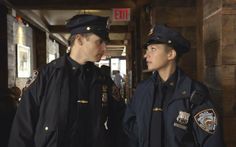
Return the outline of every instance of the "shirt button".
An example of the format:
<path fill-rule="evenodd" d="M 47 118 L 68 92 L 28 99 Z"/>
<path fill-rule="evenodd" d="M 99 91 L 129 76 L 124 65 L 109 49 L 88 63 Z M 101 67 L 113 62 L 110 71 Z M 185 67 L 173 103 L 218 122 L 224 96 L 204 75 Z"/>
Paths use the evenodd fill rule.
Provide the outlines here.
<path fill-rule="evenodd" d="M 44 128 L 46 132 L 47 131 L 48 131 L 49 128 L 47 126 Z"/>
<path fill-rule="evenodd" d="M 186 91 L 182 91 L 182 94 L 185 95 L 186 93 Z"/>
<path fill-rule="evenodd" d="M 72 67 L 73 70 L 77 69 L 75 68 L 77 67 Z"/>

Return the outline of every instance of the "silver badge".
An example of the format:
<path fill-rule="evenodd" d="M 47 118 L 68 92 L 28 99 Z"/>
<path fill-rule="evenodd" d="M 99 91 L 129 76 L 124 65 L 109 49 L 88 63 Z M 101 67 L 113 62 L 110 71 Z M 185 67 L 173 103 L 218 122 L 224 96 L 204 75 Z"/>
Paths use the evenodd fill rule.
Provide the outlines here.
<path fill-rule="evenodd" d="M 189 113 L 181 111 L 179 111 L 179 114 L 177 118 L 176 119 L 179 124 L 186 125 L 188 122 L 190 115 Z"/>
<path fill-rule="evenodd" d="M 217 119 L 216 114 L 213 109 L 206 109 L 202 111 L 201 111 L 194 116 L 195 121 L 200 128 L 207 132 L 211 134 L 213 134 L 216 128 L 217 124 Z"/>

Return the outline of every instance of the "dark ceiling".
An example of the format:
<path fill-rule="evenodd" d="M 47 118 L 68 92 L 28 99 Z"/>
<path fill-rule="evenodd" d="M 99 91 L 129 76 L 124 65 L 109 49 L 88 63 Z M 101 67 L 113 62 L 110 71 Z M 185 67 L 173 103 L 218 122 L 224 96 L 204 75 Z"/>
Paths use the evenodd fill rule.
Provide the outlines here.
<path fill-rule="evenodd" d="M 87 14 L 93 14 L 103 16 L 108 16 L 112 18 L 112 8 L 130 8 L 131 12 L 131 19 L 136 14 L 132 13 L 139 7 L 149 3 L 149 0 L 37 0 L 39 1 L 33 0 L 4 0 L 6 4 L 15 9 L 16 11 L 16 15 L 21 15 L 27 20 L 36 25 L 42 29 L 47 31 L 51 34 L 55 36 L 64 42 L 69 38 L 69 34 L 65 28 L 65 22 L 74 15 L 86 13 Z M 129 32 L 133 29 L 130 26 L 133 20 L 129 21 L 114 21 L 111 19 L 111 31 L 110 35 L 111 41 L 109 45 L 124 45 L 125 40 L 129 40 Z"/>

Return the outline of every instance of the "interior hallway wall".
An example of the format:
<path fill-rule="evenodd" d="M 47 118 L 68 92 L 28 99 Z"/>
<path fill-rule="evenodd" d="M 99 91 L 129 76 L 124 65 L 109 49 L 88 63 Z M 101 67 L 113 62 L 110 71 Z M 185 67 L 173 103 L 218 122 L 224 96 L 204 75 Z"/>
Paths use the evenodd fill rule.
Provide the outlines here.
<path fill-rule="evenodd" d="M 34 56 L 33 51 L 33 32 L 31 27 L 30 26 L 26 26 L 23 22 L 18 21 L 13 17 L 10 15 L 8 15 L 9 25 L 9 30 L 11 30 L 11 33 L 8 34 L 9 38 L 13 38 L 14 39 L 9 42 L 8 59 L 9 63 L 12 63 L 8 65 L 9 69 L 11 66 L 11 71 L 13 72 L 9 72 L 9 80 L 11 80 L 11 82 L 9 82 L 9 87 L 15 86 L 16 85 L 18 87 L 23 88 L 28 78 L 21 78 L 17 76 L 17 67 L 19 63 L 16 62 L 20 60 L 17 60 L 17 49 L 18 51 L 17 45 L 23 45 L 30 48 L 30 68 L 31 72 L 30 75 L 31 75 L 33 67 L 33 60 Z"/>
<path fill-rule="evenodd" d="M 153 7 L 150 15 L 151 19 L 147 19 L 148 16 L 143 15 L 142 18 L 142 28 L 139 34 L 143 34 L 141 38 L 142 45 L 144 42 L 142 41 L 146 40 L 150 29 L 150 23 L 153 24 L 165 24 L 175 29 L 181 33 L 182 33 L 184 37 L 191 41 L 191 47 L 190 52 L 184 55 L 180 61 L 180 67 L 184 70 L 185 70 L 188 75 L 195 79 L 197 78 L 197 68 L 196 39 L 197 22 L 195 18 L 196 18 L 196 1 L 194 0 L 174 0 L 176 1 L 170 0 L 155 0 L 152 5 Z M 145 67 L 145 63 L 143 63 L 143 67 Z M 144 53 L 145 49 L 144 51 L 143 49 L 143 55 Z M 147 21 L 152 21 L 150 22 Z"/>
<path fill-rule="evenodd" d="M 202 22 L 202 39 L 199 41 L 202 42 L 202 47 L 199 51 L 199 55 L 197 59 L 202 61 L 200 65 L 201 69 L 199 77 L 201 77 L 205 82 L 210 89 L 213 98 L 217 103 L 223 115 L 224 131 L 225 140 L 228 147 L 235 147 L 236 143 L 235 139 L 236 137 L 236 127 L 234 127 L 236 123 L 236 71 L 236 40 L 235 36 L 236 32 L 236 0 L 203 0 L 198 4 L 199 9 L 202 9 L 202 16 L 200 21 Z"/>
<path fill-rule="evenodd" d="M 52 43 L 50 43 L 51 39 L 47 33 L 26 22 L 23 18 L 20 18 L 20 16 L 15 17 L 13 16 L 8 12 L 6 12 L 6 18 L 7 28 L 4 29 L 8 32 L 5 35 L 7 44 L 6 49 L 6 53 L 2 56 L 7 58 L 7 60 L 3 62 L 6 66 L 5 69 L 9 72 L 3 72 L 6 73 L 5 79 L 8 79 L 7 84 L 8 85 L 4 87 L 12 87 L 16 86 L 20 88 L 21 89 L 25 87 L 26 81 L 30 78 L 28 77 L 18 77 L 17 64 L 18 66 L 17 59 L 17 45 L 21 45 L 26 46 L 30 48 L 30 67 L 31 71 L 30 76 L 32 75 L 34 70 L 38 70 L 38 69 L 46 64 L 48 59 L 46 55 L 51 53 L 51 54 L 55 55 L 56 58 L 59 57 L 59 43 L 55 41 Z"/>

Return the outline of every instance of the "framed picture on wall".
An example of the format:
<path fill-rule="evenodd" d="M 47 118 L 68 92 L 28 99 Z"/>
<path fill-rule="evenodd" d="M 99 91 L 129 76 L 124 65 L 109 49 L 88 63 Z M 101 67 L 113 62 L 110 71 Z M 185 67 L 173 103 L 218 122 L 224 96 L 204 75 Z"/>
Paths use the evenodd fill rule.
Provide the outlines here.
<path fill-rule="evenodd" d="M 27 78 L 31 76 L 31 64 L 30 51 L 30 47 L 19 44 L 17 44 L 17 77 L 22 78 Z"/>

